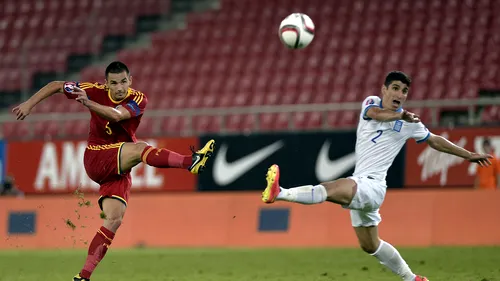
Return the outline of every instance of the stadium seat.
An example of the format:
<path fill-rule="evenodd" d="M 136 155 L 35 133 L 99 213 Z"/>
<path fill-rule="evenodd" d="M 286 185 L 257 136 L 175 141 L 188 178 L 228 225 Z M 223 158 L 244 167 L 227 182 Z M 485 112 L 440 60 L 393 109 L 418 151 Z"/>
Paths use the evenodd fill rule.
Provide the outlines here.
<path fill-rule="evenodd" d="M 32 137 L 33 127 L 33 123 L 25 122 L 14 121 L 12 122 L 5 122 L 1 124 L 2 126 L 2 132 L 3 136 L 14 139 L 20 139 Z"/>
<path fill-rule="evenodd" d="M 494 123 L 498 124 L 500 121 L 500 106 L 486 106 L 483 110 L 481 116 L 481 121 L 485 123 Z"/>
<path fill-rule="evenodd" d="M 229 115 L 225 117 L 225 127 L 228 132 L 248 132 L 253 131 L 256 127 L 256 116 L 251 114 L 241 115 L 243 114 L 239 114 L 235 115 Z"/>
<path fill-rule="evenodd" d="M 320 129 L 322 125 L 322 113 L 318 112 L 310 112 L 302 113 L 304 112 L 294 113 L 293 123 L 295 128 L 300 129 Z"/>
<path fill-rule="evenodd" d="M 188 129 L 188 123 L 185 117 L 177 116 L 173 116 L 175 117 L 167 117 L 163 118 L 163 120 L 161 128 L 161 132 L 168 135 L 170 134 L 179 135 L 183 135 Z"/>
<path fill-rule="evenodd" d="M 89 120 L 70 120 L 65 122 L 64 121 L 63 128 L 64 134 L 65 136 L 82 137 L 86 137 L 89 131 Z"/>
<path fill-rule="evenodd" d="M 141 119 L 141 123 L 136 132 L 137 137 L 139 138 L 141 137 L 145 137 L 153 135 L 154 131 L 154 123 L 155 119 L 151 117 L 144 117 L 142 118 Z"/>

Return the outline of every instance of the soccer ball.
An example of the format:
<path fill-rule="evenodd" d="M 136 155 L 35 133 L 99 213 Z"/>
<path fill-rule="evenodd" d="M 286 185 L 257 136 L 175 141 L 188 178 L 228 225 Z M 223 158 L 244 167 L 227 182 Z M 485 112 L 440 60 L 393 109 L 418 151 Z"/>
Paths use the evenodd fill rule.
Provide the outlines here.
<path fill-rule="evenodd" d="M 293 13 L 285 18 L 281 23 L 279 29 L 279 36 L 282 43 L 287 47 L 291 49 L 299 49 L 304 48 L 309 45 L 312 41 L 314 37 L 315 26 L 313 22 L 310 17 L 305 14 L 301 13 Z"/>

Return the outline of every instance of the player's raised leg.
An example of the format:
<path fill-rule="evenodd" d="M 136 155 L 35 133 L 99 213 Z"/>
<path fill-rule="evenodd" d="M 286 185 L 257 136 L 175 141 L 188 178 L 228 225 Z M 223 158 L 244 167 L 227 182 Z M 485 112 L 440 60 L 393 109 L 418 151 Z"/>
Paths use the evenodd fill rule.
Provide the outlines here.
<path fill-rule="evenodd" d="M 272 165 L 268 170 L 266 178 L 267 184 L 266 188 L 262 194 L 262 201 L 266 203 L 272 203 L 277 200 L 279 200 L 304 204 L 318 204 L 327 201 L 343 205 L 348 205 L 352 200 L 356 192 L 356 183 L 353 179 L 343 178 L 337 180 L 316 185 L 308 185 L 285 189 L 280 186 L 279 181 L 280 170 L 278 165 Z"/>
<path fill-rule="evenodd" d="M 204 147 L 197 151 L 192 150 L 192 155 L 183 155 L 164 148 L 157 148 L 150 146 L 146 143 L 142 142 L 134 143 L 124 143 L 120 152 L 120 162 L 119 166 L 122 171 L 128 171 L 141 162 L 143 162 L 148 165 L 160 168 L 183 168 L 189 170 L 191 173 L 196 174 L 203 172 L 207 161 L 212 155 L 214 150 L 215 144 L 215 140 L 211 140 L 205 144 Z"/>
<path fill-rule="evenodd" d="M 429 281 L 426 277 L 418 276 L 413 273 L 406 262 L 395 248 L 387 242 L 380 239 L 378 235 L 378 226 L 370 226 L 368 227 L 354 227 L 360 246 L 365 252 L 377 258 L 381 264 L 389 268 L 394 273 L 401 277 L 405 281 Z M 355 217 L 359 211 L 352 211 Z"/>
<path fill-rule="evenodd" d="M 102 209 L 105 216 L 103 224 L 94 237 L 89 246 L 87 258 L 83 268 L 78 275 L 73 278 L 73 281 L 86 281 L 90 280 L 91 275 L 99 263 L 104 257 L 114 238 L 115 234 L 120 226 L 126 210 L 126 205 L 121 201 L 115 198 L 104 198 L 102 202 Z"/>

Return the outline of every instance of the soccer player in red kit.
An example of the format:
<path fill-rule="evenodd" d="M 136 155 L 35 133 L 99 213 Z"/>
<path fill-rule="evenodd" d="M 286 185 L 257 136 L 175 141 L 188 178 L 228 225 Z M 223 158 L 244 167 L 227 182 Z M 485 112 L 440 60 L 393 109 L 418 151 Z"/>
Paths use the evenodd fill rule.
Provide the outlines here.
<path fill-rule="evenodd" d="M 84 156 L 84 166 L 89 177 L 100 185 L 98 203 L 106 218 L 102 226 L 97 232 L 89 246 L 87 259 L 81 271 L 72 279 L 76 281 L 90 280 L 93 271 L 105 255 L 121 223 L 125 213 L 131 189 L 131 177 L 130 172 L 133 167 L 142 162 L 148 165 L 160 168 L 184 168 L 195 174 L 201 173 L 214 150 L 215 141 L 211 139 L 201 150 L 193 151 L 193 155 L 182 155 L 164 148 L 155 148 L 144 142 L 138 142 L 135 133 L 148 102 L 147 95 L 131 88 L 132 78 L 126 65 L 117 61 L 108 65 L 105 72 L 106 81 L 104 85 L 97 83 L 82 83 L 55 81 L 48 84 L 25 102 L 13 109 L 19 121 L 29 115 L 33 107 L 43 100 L 57 93 L 63 93 L 67 98 L 76 100 L 89 109 L 91 114 L 90 127 L 87 146 Z"/>

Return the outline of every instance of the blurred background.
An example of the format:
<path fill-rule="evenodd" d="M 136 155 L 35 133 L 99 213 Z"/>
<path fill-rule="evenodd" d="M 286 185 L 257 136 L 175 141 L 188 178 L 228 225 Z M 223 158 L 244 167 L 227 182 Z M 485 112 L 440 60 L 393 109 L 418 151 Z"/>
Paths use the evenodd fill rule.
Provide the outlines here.
<path fill-rule="evenodd" d="M 88 178 L 82 165 L 90 116 L 85 106 L 57 95 L 39 104 L 25 121 L 16 121 L 10 110 L 52 80 L 104 83 L 104 69 L 111 61 L 120 60 L 130 67 L 134 88 L 146 94 L 150 101 L 136 135 L 153 145 L 189 154 L 189 145 L 200 146 L 213 137 L 217 142 L 215 157 L 206 172 L 197 178 L 182 170 L 162 170 L 141 165 L 134 169 L 132 195 L 123 227 L 114 242 L 113 248 L 216 247 L 351 248 L 357 245 L 347 212 L 336 205 L 324 204 L 312 207 L 287 204 L 264 205 L 259 201 L 267 168 L 276 162 L 281 167 L 283 187 L 326 181 L 353 174 L 355 135 L 362 100 L 368 95 L 378 95 L 386 74 L 395 69 L 411 75 L 412 85 L 405 108 L 420 115 L 423 123 L 434 132 L 467 149 L 500 155 L 500 1 L 488 0 L 136 0 L 2 0 L 0 12 L 0 214 L 0 256 L 28 260 L 41 265 L 30 273 L 5 262 L 8 280 L 39 275 L 44 262 L 36 258 L 41 248 L 55 256 L 43 261 L 65 265 L 59 275 L 46 275 L 55 280 L 66 280 L 79 270 L 87 244 L 101 223 L 96 198 L 98 186 Z M 423 252 L 406 252 L 418 267 L 449 280 L 444 268 L 433 268 L 432 260 L 460 256 L 436 249 L 443 246 L 471 246 L 469 256 L 477 261 L 482 257 L 498 263 L 498 256 L 481 247 L 500 244 L 500 228 L 490 223 L 499 219 L 500 166 L 495 162 L 489 169 L 480 169 L 464 160 L 438 152 L 409 139 L 388 173 L 388 196 L 382 210 L 381 236 L 397 246 L 421 247 Z M 307 13 L 316 25 L 314 42 L 303 50 L 288 50 L 279 41 L 278 28 L 281 20 L 293 12 Z M 234 257 L 234 252 L 208 253 L 232 264 L 236 274 L 259 271 L 251 266 L 270 257 L 259 253 Z M 132 266 L 99 269 L 103 280 L 134 267 L 131 277 L 148 276 L 148 264 L 133 259 L 127 251 L 106 258 L 134 262 Z M 181 266 L 178 272 L 199 280 L 235 280 L 201 257 L 196 275 Z M 389 272 L 360 270 L 357 265 L 338 274 L 346 280 L 392 280 Z M 454 267 L 478 266 L 492 281 L 500 275 L 485 262 L 453 261 Z M 304 252 L 285 254 L 324 260 L 324 255 L 343 256 L 348 252 Z M 252 279 L 263 280 L 273 274 L 263 270 Z M 161 251 L 173 265 L 178 257 Z M 306 263 L 304 271 L 322 270 Z M 459 275 L 480 281 L 479 275 Z M 341 168 L 329 169 L 334 163 L 342 163 Z M 76 258 L 61 258 L 61 251 Z M 352 254 L 359 262 L 365 255 Z M 250 159 L 259 152 L 260 161 Z M 289 280 L 301 277 L 291 273 Z M 375 260 L 366 259 L 375 268 Z"/>

